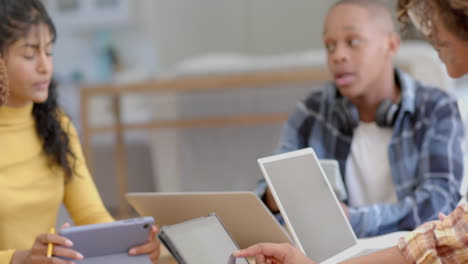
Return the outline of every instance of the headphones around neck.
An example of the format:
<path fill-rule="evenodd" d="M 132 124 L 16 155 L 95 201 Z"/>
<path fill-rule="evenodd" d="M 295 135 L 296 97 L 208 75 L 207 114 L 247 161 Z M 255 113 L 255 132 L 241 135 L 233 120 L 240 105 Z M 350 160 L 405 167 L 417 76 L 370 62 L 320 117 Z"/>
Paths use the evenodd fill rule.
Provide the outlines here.
<path fill-rule="evenodd" d="M 360 119 L 358 110 L 356 106 L 348 99 L 340 95 L 336 98 L 337 104 L 338 117 L 344 125 L 346 130 L 352 131 L 358 126 Z M 390 99 L 384 99 L 379 105 L 376 111 L 375 115 L 374 120 L 379 127 L 389 128 L 393 127 L 397 117 L 400 110 L 400 103 L 395 103 Z"/>

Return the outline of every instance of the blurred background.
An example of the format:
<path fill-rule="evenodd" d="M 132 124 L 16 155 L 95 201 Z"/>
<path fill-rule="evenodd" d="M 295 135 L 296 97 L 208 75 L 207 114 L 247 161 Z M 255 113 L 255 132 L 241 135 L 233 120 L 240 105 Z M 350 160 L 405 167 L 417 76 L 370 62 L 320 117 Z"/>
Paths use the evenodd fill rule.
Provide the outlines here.
<path fill-rule="evenodd" d="M 54 49 L 55 77 L 59 82 L 61 103 L 74 122 L 83 138 L 83 146 L 91 170 L 106 205 L 116 217 L 130 214 L 123 197 L 124 192 L 177 191 L 226 191 L 253 190 L 257 181 L 263 178 L 255 160 L 273 153 L 286 117 L 300 99 L 327 80 L 324 51 L 322 47 L 322 24 L 328 8 L 336 1 L 280 0 L 46 0 L 46 4 L 58 29 L 58 38 Z M 435 53 L 410 28 L 405 35 L 405 40 L 396 61 L 421 81 L 436 85 L 458 96 L 463 113 L 468 95 L 468 79 L 452 80 L 446 74 Z M 393 10 L 395 3 L 389 0 L 388 4 Z"/>

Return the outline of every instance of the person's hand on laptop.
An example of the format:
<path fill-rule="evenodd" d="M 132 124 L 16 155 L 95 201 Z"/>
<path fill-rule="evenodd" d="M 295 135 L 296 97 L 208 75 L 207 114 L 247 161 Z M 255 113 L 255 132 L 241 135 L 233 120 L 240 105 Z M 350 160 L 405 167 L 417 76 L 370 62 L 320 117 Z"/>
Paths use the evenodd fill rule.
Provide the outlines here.
<path fill-rule="evenodd" d="M 266 205 L 270 210 L 273 213 L 279 213 L 279 209 L 277 204 L 276 203 L 272 194 L 270 188 L 267 188 L 264 195 L 263 200 Z"/>
<path fill-rule="evenodd" d="M 265 264 L 269 263 L 282 264 L 317 264 L 308 258 L 303 254 L 296 248 L 290 244 L 284 243 L 285 244 L 262 243 L 261 244 L 257 244 L 245 249 L 234 252 L 233 254 L 236 258 L 240 258 L 255 257 L 255 264 Z"/>
<path fill-rule="evenodd" d="M 157 226 L 153 225 L 150 231 L 150 233 L 148 237 L 148 241 L 147 243 L 137 247 L 135 247 L 129 250 L 129 255 L 139 255 L 148 254 L 153 264 L 157 264 L 160 254 L 160 241 L 156 238 L 157 232 L 158 234 L 159 229 Z"/>
<path fill-rule="evenodd" d="M 257 244 L 246 249 L 240 250 L 233 253 L 233 256 L 239 258 L 255 257 L 255 264 L 318 264 L 304 255 L 297 249 L 290 244 L 283 244 L 261 243 L 262 244 Z M 347 260 L 339 263 L 346 264 L 409 264 L 397 246 L 394 246 L 371 254 Z"/>
<path fill-rule="evenodd" d="M 347 218 L 350 219 L 350 215 L 348 206 L 342 202 L 341 201 L 341 205 L 344 212 Z"/>

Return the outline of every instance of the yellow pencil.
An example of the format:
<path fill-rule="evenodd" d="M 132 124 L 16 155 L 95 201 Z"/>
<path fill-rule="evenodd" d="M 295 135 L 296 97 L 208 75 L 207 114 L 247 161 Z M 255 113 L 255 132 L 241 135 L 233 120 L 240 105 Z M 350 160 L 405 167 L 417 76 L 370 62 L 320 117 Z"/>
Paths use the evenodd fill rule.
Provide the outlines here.
<path fill-rule="evenodd" d="M 50 257 L 52 256 L 53 248 L 53 243 L 48 243 L 47 253 L 47 257 L 51 258 Z M 55 230 L 53 226 L 50 230 L 51 235 L 52 234 L 55 234 Z"/>

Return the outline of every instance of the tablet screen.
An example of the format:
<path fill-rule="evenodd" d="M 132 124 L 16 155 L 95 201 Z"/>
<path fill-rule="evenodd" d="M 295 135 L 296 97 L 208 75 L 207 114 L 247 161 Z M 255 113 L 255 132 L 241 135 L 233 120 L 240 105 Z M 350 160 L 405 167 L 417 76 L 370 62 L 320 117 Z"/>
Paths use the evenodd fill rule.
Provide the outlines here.
<path fill-rule="evenodd" d="M 163 230 L 165 237 L 169 239 L 171 244 L 185 262 L 189 264 L 195 263 L 214 264 L 249 264 L 245 259 L 236 259 L 232 257 L 232 253 L 238 249 L 237 245 L 233 240 L 220 221 L 217 216 L 209 216 L 170 226 L 164 227 Z"/>
<path fill-rule="evenodd" d="M 304 252 L 308 256 L 317 261 L 322 262 L 346 249 L 356 245 L 356 238 L 350 225 L 322 169 L 313 149 L 309 148 L 278 155 L 263 159 L 260 162 L 267 182 L 286 222 L 292 233 L 296 243 Z"/>

